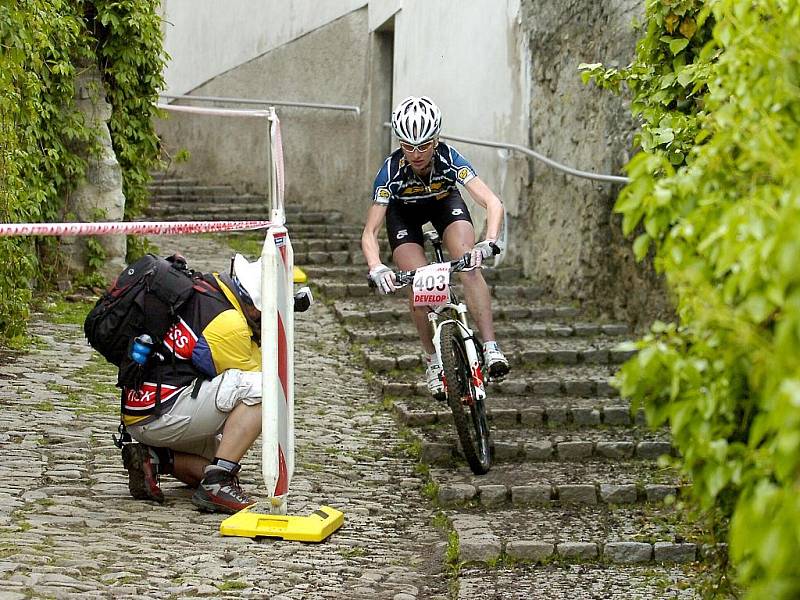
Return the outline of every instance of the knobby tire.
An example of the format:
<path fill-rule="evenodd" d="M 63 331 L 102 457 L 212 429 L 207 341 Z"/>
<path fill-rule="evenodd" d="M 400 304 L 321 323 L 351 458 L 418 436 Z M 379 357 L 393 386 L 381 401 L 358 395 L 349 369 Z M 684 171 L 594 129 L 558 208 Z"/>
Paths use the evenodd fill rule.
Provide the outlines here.
<path fill-rule="evenodd" d="M 491 454 L 489 430 L 483 401 L 476 400 L 472 385 L 471 371 L 464 342 L 457 323 L 449 322 L 442 325 L 440 337 L 441 358 L 446 385 L 446 397 L 453 415 L 454 424 L 457 432 L 463 453 L 473 473 L 481 475 L 488 472 L 491 466 Z M 469 407 L 461 399 L 469 395 L 473 400 Z"/>

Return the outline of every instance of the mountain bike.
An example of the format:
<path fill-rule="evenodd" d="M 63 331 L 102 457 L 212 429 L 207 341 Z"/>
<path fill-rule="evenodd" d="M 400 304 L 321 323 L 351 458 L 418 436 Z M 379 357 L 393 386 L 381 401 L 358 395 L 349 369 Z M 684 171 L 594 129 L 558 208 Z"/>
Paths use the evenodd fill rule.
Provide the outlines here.
<path fill-rule="evenodd" d="M 468 308 L 460 301 L 451 287 L 446 285 L 448 297 L 441 306 L 429 307 L 428 319 L 432 327 L 434 347 L 443 368 L 446 401 L 453 414 L 453 420 L 463 453 L 472 471 L 476 474 L 486 474 L 490 469 L 492 460 L 490 432 L 486 414 L 486 384 L 488 380 L 488 371 L 485 367 L 482 345 L 468 323 Z M 426 231 L 423 238 L 431 243 L 435 260 L 431 265 L 449 265 L 449 272 L 457 272 L 471 269 L 468 253 L 458 260 L 445 262 L 442 250 L 442 241 L 436 231 Z M 398 288 L 414 283 L 417 270 L 394 272 Z M 445 286 L 432 281 L 433 288 L 445 293 Z M 494 254 L 499 253 L 499 248 L 495 247 Z M 370 281 L 370 287 L 376 286 Z"/>

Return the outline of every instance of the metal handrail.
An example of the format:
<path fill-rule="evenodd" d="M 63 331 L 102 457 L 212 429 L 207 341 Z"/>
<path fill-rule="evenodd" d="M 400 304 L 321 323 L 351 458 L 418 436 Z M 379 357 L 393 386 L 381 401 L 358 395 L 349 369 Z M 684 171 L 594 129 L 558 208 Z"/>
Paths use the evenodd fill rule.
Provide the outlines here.
<path fill-rule="evenodd" d="M 250 105 L 284 106 L 304 108 L 347 111 L 360 115 L 360 108 L 357 106 L 287 101 L 278 101 L 258 99 L 252 99 L 225 97 L 209 96 L 179 95 L 161 95 L 158 97 L 169 100 L 193 100 L 201 102 L 225 102 Z"/>
<path fill-rule="evenodd" d="M 527 147 L 515 144 L 503 143 L 464 137 L 446 134 L 440 134 L 441 138 L 477 145 L 516 151 L 536 159 L 555 169 L 574 176 L 589 179 L 615 183 L 629 183 L 630 179 L 627 177 L 592 173 L 572 168 L 557 162 Z M 391 127 L 391 123 L 384 123 L 384 127 Z"/>

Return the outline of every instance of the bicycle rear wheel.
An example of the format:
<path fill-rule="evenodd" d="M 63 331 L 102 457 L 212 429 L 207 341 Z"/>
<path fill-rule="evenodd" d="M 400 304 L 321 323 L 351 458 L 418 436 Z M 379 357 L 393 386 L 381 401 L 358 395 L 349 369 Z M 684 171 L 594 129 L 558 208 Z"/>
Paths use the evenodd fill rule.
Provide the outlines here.
<path fill-rule="evenodd" d="M 486 474 L 491 466 L 490 436 L 483 399 L 476 399 L 470 365 L 468 360 L 464 341 L 456 323 L 449 322 L 442 325 L 440 336 L 440 343 L 447 401 L 453 414 L 454 422 L 463 453 L 472 471 L 476 474 Z"/>

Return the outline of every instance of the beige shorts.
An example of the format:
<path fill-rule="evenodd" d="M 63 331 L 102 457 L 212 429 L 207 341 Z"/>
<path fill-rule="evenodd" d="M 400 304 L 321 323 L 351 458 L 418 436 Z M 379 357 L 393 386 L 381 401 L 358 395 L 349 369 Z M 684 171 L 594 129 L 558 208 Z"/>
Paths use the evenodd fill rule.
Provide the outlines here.
<path fill-rule="evenodd" d="M 194 385 L 190 386 L 180 393 L 174 405 L 158 419 L 143 425 L 133 425 L 126 428 L 132 437 L 141 443 L 151 446 L 169 448 L 176 451 L 202 456 L 210 460 L 214 458 L 226 420 L 231 412 L 238 404 L 255 405 L 261 403 L 262 378 L 261 372 L 247 372 L 236 369 L 229 369 L 211 380 L 205 381 L 201 385 L 196 398 L 191 397 Z"/>

